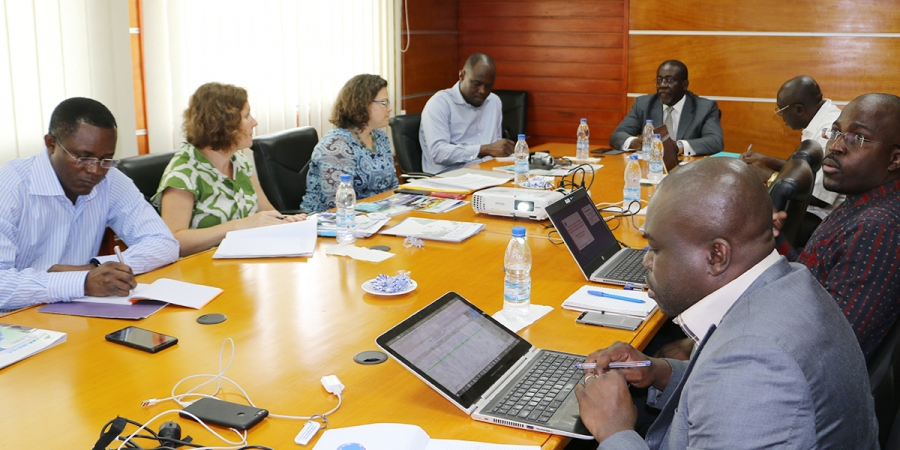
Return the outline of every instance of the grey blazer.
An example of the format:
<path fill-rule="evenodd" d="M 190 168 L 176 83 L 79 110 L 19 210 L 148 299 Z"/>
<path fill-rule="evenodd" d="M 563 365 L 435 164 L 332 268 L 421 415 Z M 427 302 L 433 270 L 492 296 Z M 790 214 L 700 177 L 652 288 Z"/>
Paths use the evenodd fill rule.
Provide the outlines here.
<path fill-rule="evenodd" d="M 676 140 L 687 140 L 692 148 L 699 156 L 721 152 L 724 147 L 723 133 L 720 124 L 720 112 L 715 101 L 696 96 L 691 91 L 685 91 L 685 103 L 680 117 Z M 610 146 L 615 149 L 620 149 L 627 138 L 639 135 L 647 120 L 653 120 L 654 128 L 663 125 L 663 107 L 657 94 L 641 96 L 635 99 L 632 109 L 613 132 L 610 138 Z"/>
<path fill-rule="evenodd" d="M 619 432 L 600 444 L 600 449 L 746 449 L 769 448 L 810 449 L 823 448 L 878 449 L 878 431 L 864 358 L 855 335 L 835 302 L 803 265 L 787 263 L 783 258 L 759 277 L 737 301 L 718 326 L 698 347 L 690 362 L 672 360 L 673 373 L 667 388 L 655 402 L 665 405 L 643 441 L 634 431 Z"/>

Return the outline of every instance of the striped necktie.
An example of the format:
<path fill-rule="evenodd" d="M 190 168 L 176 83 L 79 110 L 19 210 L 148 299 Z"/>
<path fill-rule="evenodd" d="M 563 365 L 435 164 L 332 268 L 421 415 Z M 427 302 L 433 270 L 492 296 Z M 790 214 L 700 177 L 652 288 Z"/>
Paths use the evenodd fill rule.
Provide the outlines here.
<path fill-rule="evenodd" d="M 673 115 L 674 109 L 672 106 L 666 106 L 666 117 L 664 123 L 667 129 L 672 140 L 676 140 L 677 131 L 674 127 L 672 113 Z"/>

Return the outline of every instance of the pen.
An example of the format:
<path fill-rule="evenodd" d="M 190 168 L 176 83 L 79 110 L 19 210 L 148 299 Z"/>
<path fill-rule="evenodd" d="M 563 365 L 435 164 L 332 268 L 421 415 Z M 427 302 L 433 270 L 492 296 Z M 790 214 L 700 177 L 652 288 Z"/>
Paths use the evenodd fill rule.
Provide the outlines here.
<path fill-rule="evenodd" d="M 616 295 L 605 293 L 601 291 L 592 290 L 588 290 L 588 293 L 591 295 L 625 301 L 633 303 L 638 303 L 642 304 L 646 302 L 640 299 Z"/>
<path fill-rule="evenodd" d="M 608 367 L 610 369 L 631 368 L 648 367 L 652 364 L 650 360 L 642 360 L 644 361 L 622 362 L 611 362 Z M 593 369 L 597 367 L 596 363 L 578 363 L 573 366 L 576 369 Z"/>
<path fill-rule="evenodd" d="M 125 264 L 125 262 L 121 251 L 119 246 L 115 246 L 114 249 L 115 252 L 120 263 Z"/>

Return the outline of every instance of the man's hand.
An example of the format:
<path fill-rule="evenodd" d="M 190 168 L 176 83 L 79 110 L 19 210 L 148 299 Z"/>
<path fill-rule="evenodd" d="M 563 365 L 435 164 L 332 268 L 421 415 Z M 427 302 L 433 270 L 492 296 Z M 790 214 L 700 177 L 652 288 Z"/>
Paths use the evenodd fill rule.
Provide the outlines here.
<path fill-rule="evenodd" d="M 597 364 L 596 369 L 589 369 L 585 370 L 586 375 L 607 373 L 611 371 L 621 373 L 630 384 L 636 387 L 643 388 L 651 385 L 660 390 L 665 389 L 671 376 L 671 367 L 665 360 L 648 357 L 628 344 L 620 342 L 616 342 L 610 347 L 596 351 L 587 356 L 585 362 Z M 650 359 L 651 365 L 647 367 L 628 369 L 608 369 L 609 362 L 645 361 Z"/>
<path fill-rule="evenodd" d="M 763 161 L 766 156 L 748 149 L 747 151 L 740 155 L 740 160 L 748 164 L 757 164 Z"/>
<path fill-rule="evenodd" d="M 629 149 L 637 150 L 641 150 L 642 148 L 643 140 L 642 135 L 639 135 L 629 143 Z"/>
<path fill-rule="evenodd" d="M 511 140 L 503 138 L 493 143 L 480 146 L 479 157 L 489 156 L 496 157 L 502 157 L 511 155 L 513 152 L 516 144 Z"/>
<path fill-rule="evenodd" d="M 780 231 L 783 227 L 785 223 L 787 216 L 787 211 L 779 211 L 774 213 L 773 214 L 773 235 L 776 237 L 780 235 Z"/>
<path fill-rule="evenodd" d="M 590 374 L 585 377 L 584 385 L 579 383 L 575 387 L 575 393 L 579 404 L 580 416 L 585 425 L 599 443 L 618 432 L 634 429 L 637 416 L 637 410 L 629 394 L 626 378 L 620 370 L 616 369 L 602 374 Z"/>
<path fill-rule="evenodd" d="M 91 270 L 90 271 L 85 281 L 85 294 L 89 296 L 103 297 L 112 296 L 124 296 L 128 295 L 130 290 L 137 286 L 137 283 L 130 267 L 124 264 L 117 262 L 107 262 Z"/>

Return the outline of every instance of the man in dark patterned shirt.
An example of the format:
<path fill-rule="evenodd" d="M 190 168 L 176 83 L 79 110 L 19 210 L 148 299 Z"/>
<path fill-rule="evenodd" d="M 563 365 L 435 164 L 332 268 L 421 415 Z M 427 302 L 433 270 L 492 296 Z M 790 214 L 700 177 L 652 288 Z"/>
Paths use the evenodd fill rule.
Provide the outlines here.
<path fill-rule="evenodd" d="M 825 189 L 847 195 L 845 202 L 823 221 L 799 254 L 781 237 L 778 251 L 792 260 L 805 264 L 837 302 L 852 326 L 868 361 L 900 313 L 900 97 L 888 94 L 866 94 L 855 99 L 846 106 L 831 128 L 822 132 L 828 140 L 823 166 Z M 786 216 L 783 212 L 776 214 L 775 224 L 778 229 Z"/>

